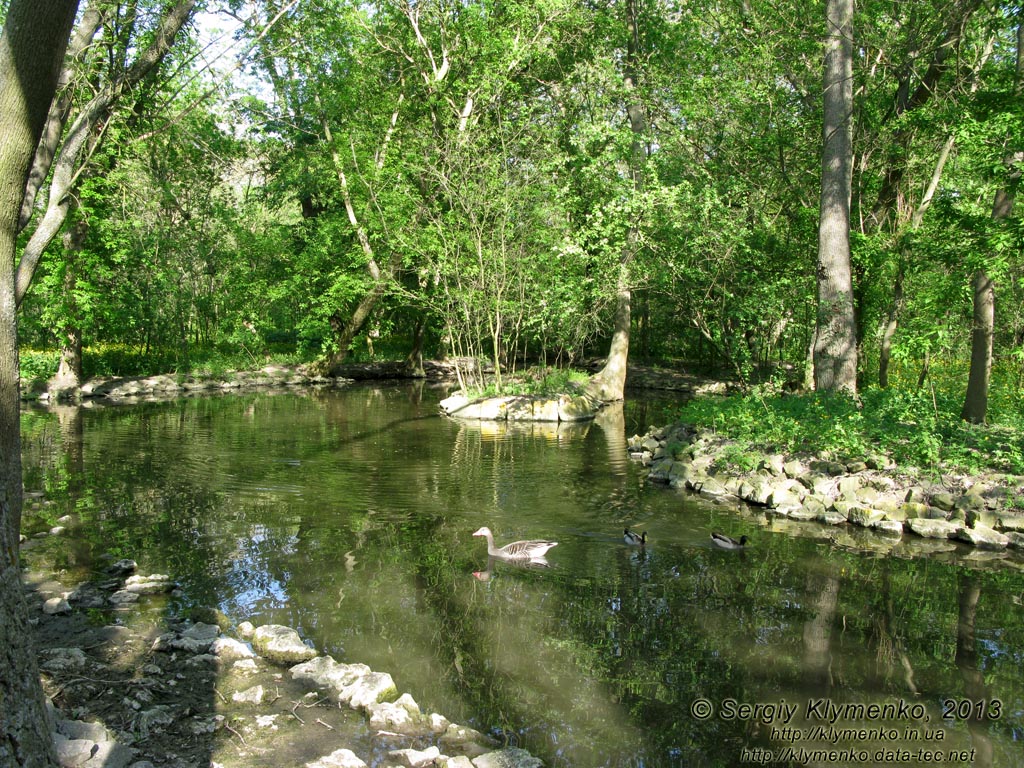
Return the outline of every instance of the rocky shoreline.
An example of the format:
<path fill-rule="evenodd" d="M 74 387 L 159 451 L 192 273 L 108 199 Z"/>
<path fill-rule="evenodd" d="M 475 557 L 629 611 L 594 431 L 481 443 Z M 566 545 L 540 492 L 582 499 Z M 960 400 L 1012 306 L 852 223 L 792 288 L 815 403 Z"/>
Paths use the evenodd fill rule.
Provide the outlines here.
<path fill-rule="evenodd" d="M 279 625 L 253 626 L 246 621 L 233 628 L 226 616 L 214 610 L 193 610 L 188 620 L 168 620 L 165 605 L 180 589 L 167 574 L 138 574 L 135 561 L 123 560 L 109 565 L 99 577 L 70 587 L 48 573 L 28 573 L 25 580 L 43 681 L 55 727 L 54 742 L 63 768 L 208 768 L 246 768 L 259 765 L 303 765 L 309 768 L 538 768 L 543 762 L 521 749 L 500 746 L 493 738 L 434 713 L 424 713 L 408 693 L 400 695 L 392 676 L 360 664 L 342 663 L 315 650 L 294 629 Z M 60 536 L 64 530 L 54 529 L 48 536 Z"/>
<path fill-rule="evenodd" d="M 883 546 L 890 546 L 904 537 L 943 542 L 968 545 L 974 551 L 1005 554 L 1014 549 L 1020 559 L 1024 550 L 1024 477 L 994 474 L 974 477 L 946 475 L 934 481 L 897 467 L 884 455 L 844 461 L 821 457 L 766 455 L 752 472 L 739 470 L 728 459 L 736 444 L 717 434 L 677 423 L 632 436 L 626 443 L 631 458 L 648 468 L 647 481 L 682 489 L 753 511 L 765 525 L 781 519 L 835 529 L 852 528 L 875 532 Z"/>
<path fill-rule="evenodd" d="M 50 390 L 44 381 L 22 388 L 22 399 L 46 402 L 62 400 L 85 401 L 105 400 L 115 402 L 154 399 L 160 400 L 184 396 L 206 395 L 263 389 L 324 388 L 349 384 L 355 381 L 405 379 L 449 380 L 455 378 L 457 359 L 438 361 L 424 361 L 421 369 L 413 370 L 405 363 L 396 362 L 354 363 L 340 366 L 328 376 L 317 373 L 309 366 L 267 365 L 254 370 L 232 370 L 216 373 L 161 374 L 149 376 L 99 377 L 89 379 L 75 390 Z"/>

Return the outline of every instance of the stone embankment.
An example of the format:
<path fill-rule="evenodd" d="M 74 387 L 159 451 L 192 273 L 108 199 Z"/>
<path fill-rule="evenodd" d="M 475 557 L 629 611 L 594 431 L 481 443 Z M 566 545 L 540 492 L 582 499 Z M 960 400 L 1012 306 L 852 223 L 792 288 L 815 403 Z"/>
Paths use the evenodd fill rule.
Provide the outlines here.
<path fill-rule="evenodd" d="M 940 482 L 929 482 L 899 471 L 886 457 L 875 456 L 849 461 L 767 455 L 752 472 L 737 470 L 728 459 L 736 447 L 730 440 L 677 423 L 628 439 L 629 456 L 649 468 L 648 480 L 718 499 L 735 501 L 763 511 L 768 517 L 813 522 L 828 526 L 856 526 L 889 537 L 911 536 L 961 542 L 982 550 L 1024 549 L 1024 478 L 1015 476 L 946 477 Z"/>
<path fill-rule="evenodd" d="M 101 577 L 67 589 L 51 575 L 27 574 L 26 593 L 35 610 L 34 625 L 42 675 L 55 727 L 54 742 L 63 768 L 153 768 L 158 765 L 240 768 L 275 759 L 277 764 L 324 768 L 427 768 L 538 768 L 543 762 L 522 749 L 504 748 L 487 735 L 435 713 L 425 713 L 408 693 L 400 695 L 392 676 L 358 663 L 343 663 L 316 651 L 292 628 L 274 624 L 255 627 L 246 621 L 231 629 L 227 617 L 214 610 L 194 610 L 189 620 L 168 621 L 154 595 L 183 597 L 173 579 L 164 574 L 137 575 L 135 561 L 123 559 L 107 567 Z M 57 527 L 43 537 L 63 534 Z"/>
<path fill-rule="evenodd" d="M 165 399 L 179 396 L 212 394 L 260 389 L 277 389 L 336 386 L 364 380 L 421 379 L 444 381 L 456 378 L 456 365 L 466 367 L 471 364 L 460 357 L 437 361 L 424 361 L 419 368 L 412 368 L 408 363 L 383 361 L 340 365 L 327 376 L 316 372 L 312 366 L 267 365 L 255 370 L 232 370 L 216 373 L 167 374 L 133 377 L 99 377 L 90 379 L 77 388 L 61 389 L 58 383 L 40 383 L 23 388 L 22 399 L 45 401 L 56 400 L 92 400 L 104 398 L 113 401 L 128 401 L 144 399 Z"/>
<path fill-rule="evenodd" d="M 163 399 L 189 395 L 200 395 L 259 389 L 314 387 L 327 387 L 350 381 L 345 379 L 315 375 L 302 369 L 285 366 L 268 365 L 258 370 L 250 371 L 230 371 L 219 374 L 166 374 L 143 377 L 115 377 L 90 379 L 74 392 L 26 391 L 22 396 L 44 401 L 70 397 L 74 399 L 93 400 L 102 398 L 113 401 L 127 401 L 150 398 Z"/>

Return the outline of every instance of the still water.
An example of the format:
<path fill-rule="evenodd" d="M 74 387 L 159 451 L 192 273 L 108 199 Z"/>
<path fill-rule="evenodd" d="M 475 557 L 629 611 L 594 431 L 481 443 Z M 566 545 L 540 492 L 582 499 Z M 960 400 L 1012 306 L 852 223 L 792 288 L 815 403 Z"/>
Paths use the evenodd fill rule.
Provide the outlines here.
<path fill-rule="evenodd" d="M 1024 576 L 1021 559 L 966 561 L 947 551 L 929 557 L 838 546 L 825 537 L 787 535 L 766 525 L 763 516 L 736 511 L 644 482 L 642 470 L 626 457 L 625 437 L 664 420 L 658 403 L 636 395 L 588 425 L 517 427 L 460 423 L 437 416 L 441 389 L 398 383 L 319 392 L 243 394 L 126 406 L 26 412 L 24 419 L 26 489 L 46 494 L 50 518 L 71 512 L 85 525 L 65 568 L 90 568 L 102 555 L 136 558 L 145 572 L 169 572 L 183 586 L 186 603 L 219 608 L 233 620 L 291 625 L 323 652 L 390 673 L 422 706 L 531 750 L 549 766 L 565 768 L 695 766 L 769 762 L 791 764 L 1024 766 Z M 484 541 L 470 535 L 483 524 L 493 529 L 497 545 L 520 538 L 557 539 L 546 569 L 488 563 Z M 711 530 L 748 534 L 753 543 L 742 553 L 717 550 L 709 542 Z M 621 538 L 624 527 L 649 531 L 647 548 L 627 547 Z"/>

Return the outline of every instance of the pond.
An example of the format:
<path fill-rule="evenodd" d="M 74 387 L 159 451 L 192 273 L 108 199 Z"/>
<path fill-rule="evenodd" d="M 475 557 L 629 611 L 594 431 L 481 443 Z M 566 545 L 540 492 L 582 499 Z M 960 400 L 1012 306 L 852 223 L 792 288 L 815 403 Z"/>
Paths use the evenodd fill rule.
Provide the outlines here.
<path fill-rule="evenodd" d="M 253 393 L 121 406 L 26 411 L 23 420 L 26 489 L 49 499 L 45 514 L 26 514 L 26 525 L 44 527 L 67 512 L 84 523 L 72 546 L 54 566 L 88 575 L 105 556 L 134 558 L 149 571 L 169 573 L 183 586 L 178 611 L 194 604 L 219 608 L 234 622 L 288 624 L 324 653 L 390 673 L 424 708 L 487 731 L 542 758 L 546 766 L 570 768 L 777 764 L 1024 765 L 1024 576 L 1020 559 L 970 561 L 957 552 L 914 557 L 839 546 L 825 536 L 790 536 L 765 524 L 762 517 L 644 482 L 642 469 L 627 458 L 625 437 L 664 420 L 657 400 L 634 394 L 591 424 L 502 426 L 460 423 L 437 415 L 444 391 L 427 385 L 399 383 L 286 393 Z M 527 537 L 557 540 L 546 569 L 488 563 L 485 542 L 471 534 L 487 524 L 498 544 Z M 742 553 L 716 549 L 708 537 L 713 530 L 751 537 Z M 625 527 L 649 533 L 646 548 L 626 546 L 622 534 Z"/>

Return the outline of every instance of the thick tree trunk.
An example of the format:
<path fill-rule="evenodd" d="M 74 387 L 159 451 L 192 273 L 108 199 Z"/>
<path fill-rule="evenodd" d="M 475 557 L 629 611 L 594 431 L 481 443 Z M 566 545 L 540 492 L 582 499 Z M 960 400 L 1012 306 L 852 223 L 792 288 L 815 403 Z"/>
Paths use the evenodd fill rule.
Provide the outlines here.
<path fill-rule="evenodd" d="M 0 38 L 0 766 L 57 766 L 57 762 L 29 627 L 21 583 L 19 548 L 22 501 L 19 372 L 14 268 L 19 215 L 31 164 L 52 101 L 77 8 L 77 0 L 11 0 Z"/>
<path fill-rule="evenodd" d="M 592 377 L 587 388 L 592 395 L 603 402 L 613 402 L 623 399 L 627 369 L 631 318 L 631 291 L 628 281 L 628 267 L 624 263 L 620 268 L 620 273 L 613 332 L 609 353 L 605 364 L 601 371 Z"/>
<path fill-rule="evenodd" d="M 852 156 L 851 125 L 852 99 L 852 32 L 853 0 L 827 0 L 828 37 L 824 68 L 824 110 L 821 199 L 817 277 L 817 333 L 814 354 L 815 387 L 819 390 L 856 392 L 857 354 L 856 323 L 853 298 L 850 250 L 850 207 Z"/>

